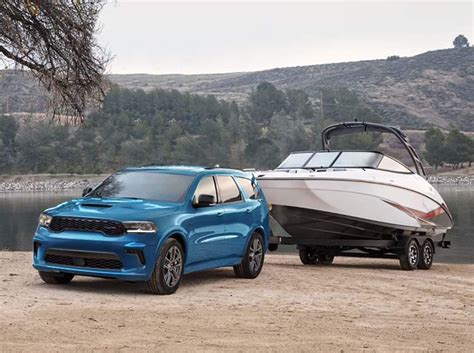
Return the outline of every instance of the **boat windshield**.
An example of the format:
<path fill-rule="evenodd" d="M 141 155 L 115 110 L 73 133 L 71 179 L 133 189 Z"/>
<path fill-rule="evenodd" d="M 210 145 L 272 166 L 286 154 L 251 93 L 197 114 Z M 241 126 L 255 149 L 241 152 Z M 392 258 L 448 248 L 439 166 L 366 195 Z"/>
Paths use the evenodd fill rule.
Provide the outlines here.
<path fill-rule="evenodd" d="M 300 168 L 309 169 L 340 168 L 369 168 L 406 173 L 411 173 L 408 168 L 398 161 L 381 153 L 377 152 L 347 151 L 321 151 L 317 152 L 298 152 L 290 154 L 276 169 L 296 169 Z"/>
<path fill-rule="evenodd" d="M 313 154 L 315 152 L 296 152 L 289 155 L 277 168 L 278 169 L 298 168 L 302 168 Z"/>
<path fill-rule="evenodd" d="M 372 168 L 377 168 L 378 165 L 383 156 L 383 155 L 378 153 L 372 152 L 342 152 L 341 154 L 333 164 L 332 167 L 340 167 L 338 168 L 347 167 Z"/>
<path fill-rule="evenodd" d="M 327 168 L 331 166 L 336 158 L 339 156 L 340 152 L 317 152 L 319 153 L 315 153 L 305 166 L 307 168 Z"/>

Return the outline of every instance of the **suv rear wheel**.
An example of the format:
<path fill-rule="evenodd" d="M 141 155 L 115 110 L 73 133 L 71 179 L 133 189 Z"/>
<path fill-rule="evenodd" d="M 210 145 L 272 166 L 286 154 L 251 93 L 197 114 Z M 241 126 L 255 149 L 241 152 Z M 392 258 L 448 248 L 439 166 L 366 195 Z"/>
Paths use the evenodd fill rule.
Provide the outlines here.
<path fill-rule="evenodd" d="M 252 236 L 248 245 L 246 251 L 242 260 L 241 264 L 233 267 L 235 275 L 240 278 L 245 278 L 252 279 L 257 277 L 261 271 L 263 266 L 264 260 L 264 247 L 263 238 L 261 234 L 255 231 Z"/>

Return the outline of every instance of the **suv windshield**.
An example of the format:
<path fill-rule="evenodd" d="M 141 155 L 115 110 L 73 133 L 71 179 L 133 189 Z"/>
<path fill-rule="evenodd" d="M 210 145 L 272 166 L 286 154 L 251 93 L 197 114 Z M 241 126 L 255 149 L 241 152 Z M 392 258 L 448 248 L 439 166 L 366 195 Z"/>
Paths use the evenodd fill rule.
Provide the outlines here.
<path fill-rule="evenodd" d="M 86 196 L 89 197 L 116 197 L 146 199 L 168 202 L 179 202 L 183 200 L 195 176 L 187 175 L 157 172 L 120 172 L 112 175 Z"/>

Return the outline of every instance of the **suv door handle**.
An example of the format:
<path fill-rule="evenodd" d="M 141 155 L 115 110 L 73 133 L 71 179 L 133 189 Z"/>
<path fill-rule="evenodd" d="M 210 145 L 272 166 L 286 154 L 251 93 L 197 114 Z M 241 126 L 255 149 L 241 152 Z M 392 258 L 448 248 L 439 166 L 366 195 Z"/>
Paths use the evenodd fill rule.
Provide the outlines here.
<path fill-rule="evenodd" d="M 252 210 L 249 208 L 247 208 L 246 211 L 248 213 L 250 213 Z"/>
<path fill-rule="evenodd" d="M 223 216 L 224 214 L 224 212 L 218 212 L 217 215 L 219 217 Z"/>

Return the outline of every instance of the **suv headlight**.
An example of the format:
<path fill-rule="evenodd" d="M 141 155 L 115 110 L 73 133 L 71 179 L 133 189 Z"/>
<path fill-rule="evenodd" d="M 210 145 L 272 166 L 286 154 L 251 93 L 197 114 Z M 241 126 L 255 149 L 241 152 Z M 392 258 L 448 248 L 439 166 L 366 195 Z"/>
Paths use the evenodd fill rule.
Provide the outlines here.
<path fill-rule="evenodd" d="M 41 213 L 39 217 L 39 226 L 48 227 L 49 227 L 50 224 L 52 220 L 52 216 L 49 215 L 45 213 Z"/>
<path fill-rule="evenodd" d="M 152 222 L 144 221 L 126 221 L 128 222 L 123 222 L 124 228 L 125 228 L 127 233 L 156 233 L 157 229 L 156 225 Z"/>

